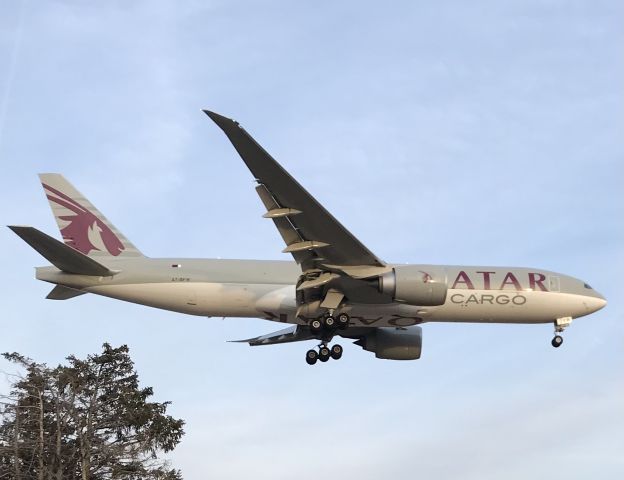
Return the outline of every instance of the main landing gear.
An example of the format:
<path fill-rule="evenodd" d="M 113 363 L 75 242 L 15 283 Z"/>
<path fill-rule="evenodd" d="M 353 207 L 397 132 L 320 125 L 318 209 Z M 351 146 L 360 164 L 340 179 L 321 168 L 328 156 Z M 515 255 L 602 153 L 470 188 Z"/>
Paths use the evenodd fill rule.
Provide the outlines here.
<path fill-rule="evenodd" d="M 322 341 L 318 348 L 318 351 L 313 349 L 306 352 L 306 362 L 310 365 L 314 365 L 317 361 L 326 362 L 331 358 L 337 360 L 341 358 L 343 353 L 343 347 L 337 344 L 330 347 L 327 345 L 334 335 L 335 331 L 348 328 L 350 318 L 348 314 L 342 313 L 335 318 L 331 310 L 327 315 L 310 321 L 309 326 L 312 333 L 319 336 Z"/>
<path fill-rule="evenodd" d="M 350 318 L 348 314 L 342 313 L 335 317 L 330 314 L 328 314 L 322 317 L 311 320 L 309 324 L 310 330 L 314 333 L 320 333 L 324 330 L 330 332 L 336 329 L 345 329 L 348 327 Z"/>
<path fill-rule="evenodd" d="M 558 333 L 563 333 L 566 327 L 570 325 L 572 321 L 572 317 L 565 317 L 554 320 L 554 324 L 555 330 L 555 335 L 551 342 L 551 345 L 556 348 L 560 347 L 563 342 L 563 337 Z"/>
<path fill-rule="evenodd" d="M 342 356 L 343 352 L 342 346 L 335 344 L 329 348 L 324 342 L 318 346 L 318 351 L 313 349 L 307 351 L 306 356 L 306 362 L 310 365 L 314 365 L 317 361 L 326 362 L 331 358 L 335 360 L 339 360 Z"/>

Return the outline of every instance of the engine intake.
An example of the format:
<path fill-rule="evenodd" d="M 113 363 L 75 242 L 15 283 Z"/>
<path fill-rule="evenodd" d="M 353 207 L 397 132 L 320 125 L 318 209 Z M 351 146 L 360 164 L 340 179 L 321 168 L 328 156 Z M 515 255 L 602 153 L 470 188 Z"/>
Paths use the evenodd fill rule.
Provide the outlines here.
<path fill-rule="evenodd" d="M 400 360 L 414 360 L 420 358 L 422 350 L 422 329 L 418 326 L 413 326 L 402 329 L 391 327 L 380 327 L 354 343 L 368 351 L 373 352 L 377 358 L 383 359 Z"/>
<path fill-rule="evenodd" d="M 447 286 L 445 277 L 445 273 L 431 268 L 408 265 L 397 266 L 391 271 L 379 277 L 379 290 L 385 294 L 391 295 L 395 301 L 420 306 L 433 306 L 442 305 L 445 303 L 447 292 Z M 425 269 L 433 271 L 426 271 Z"/>

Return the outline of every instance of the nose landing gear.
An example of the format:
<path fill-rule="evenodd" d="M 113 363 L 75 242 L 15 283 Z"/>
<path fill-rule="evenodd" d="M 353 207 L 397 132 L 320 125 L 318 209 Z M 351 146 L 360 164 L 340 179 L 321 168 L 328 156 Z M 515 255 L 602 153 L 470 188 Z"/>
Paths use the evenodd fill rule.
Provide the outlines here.
<path fill-rule="evenodd" d="M 551 342 L 551 345 L 556 348 L 560 347 L 563 342 L 563 337 L 558 333 L 563 333 L 566 327 L 570 325 L 572 321 L 572 317 L 563 317 L 555 320 L 554 323 L 555 331 L 555 335 Z"/>

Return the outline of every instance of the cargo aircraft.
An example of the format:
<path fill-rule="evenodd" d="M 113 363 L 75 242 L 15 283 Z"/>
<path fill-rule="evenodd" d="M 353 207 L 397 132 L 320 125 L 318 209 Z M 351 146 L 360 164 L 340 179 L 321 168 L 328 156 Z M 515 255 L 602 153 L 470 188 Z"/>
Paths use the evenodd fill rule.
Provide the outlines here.
<path fill-rule="evenodd" d="M 318 348 L 307 350 L 305 357 L 308 364 L 341 358 L 344 349 L 332 340 L 337 336 L 353 340 L 355 344 L 383 359 L 408 360 L 420 358 L 422 347 L 422 324 L 428 322 L 464 322 L 530 324 L 553 323 L 555 332 L 552 345 L 559 348 L 563 340 L 560 334 L 575 319 L 595 312 L 606 305 L 606 300 L 584 281 L 565 275 L 535 268 L 393 264 L 380 259 L 342 225 L 235 121 L 210 111 L 203 111 L 221 128 L 249 169 L 257 182 L 256 190 L 265 209 L 264 217 L 274 223 L 285 245 L 283 252 L 292 255 L 292 261 L 161 258 L 147 258 L 60 174 L 41 174 L 40 179 L 63 238 L 62 242 L 30 226 L 9 226 L 12 230 L 53 265 L 36 268 L 36 278 L 56 285 L 46 298 L 64 300 L 88 293 L 187 314 L 212 317 L 254 317 L 291 325 L 276 332 L 241 341 L 253 346 L 312 340 L 319 342 Z"/>

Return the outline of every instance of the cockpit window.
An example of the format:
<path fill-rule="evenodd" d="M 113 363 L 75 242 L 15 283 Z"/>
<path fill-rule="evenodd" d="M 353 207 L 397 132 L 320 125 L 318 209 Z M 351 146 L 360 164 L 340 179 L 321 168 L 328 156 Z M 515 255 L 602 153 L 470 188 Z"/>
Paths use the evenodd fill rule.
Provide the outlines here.
<path fill-rule="evenodd" d="M 584 286 L 586 289 L 590 289 L 591 290 L 592 288 L 589 284 L 585 283 L 584 282 Z"/>

